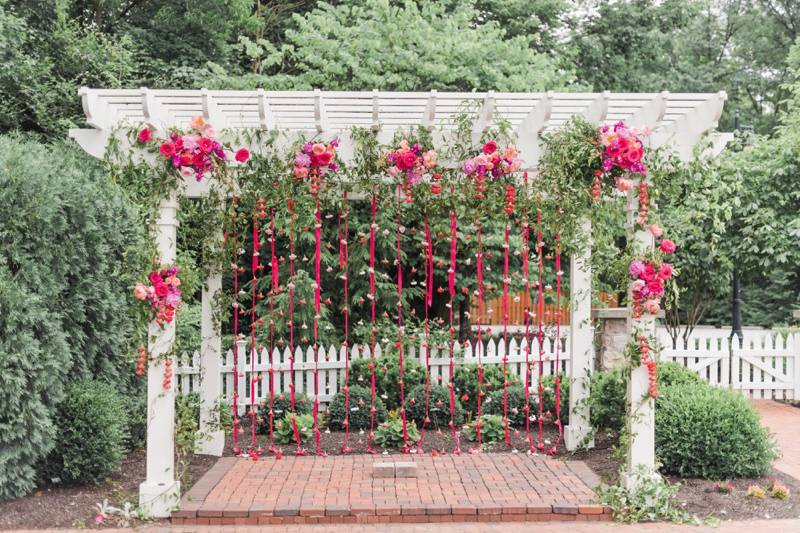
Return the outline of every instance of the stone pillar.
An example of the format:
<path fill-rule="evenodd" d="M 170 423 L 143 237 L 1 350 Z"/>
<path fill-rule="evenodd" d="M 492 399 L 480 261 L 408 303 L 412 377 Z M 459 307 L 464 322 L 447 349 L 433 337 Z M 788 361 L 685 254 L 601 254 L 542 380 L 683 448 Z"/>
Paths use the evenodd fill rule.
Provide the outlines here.
<path fill-rule="evenodd" d="M 202 291 L 201 314 L 200 392 L 200 436 L 197 452 L 201 454 L 221 456 L 225 445 L 225 435 L 220 425 L 220 414 L 217 408 L 221 390 L 220 362 L 221 352 L 221 337 L 219 324 L 215 323 L 213 315 L 213 305 L 221 290 L 222 280 L 221 274 L 215 273 L 208 277 Z"/>
<path fill-rule="evenodd" d="M 587 401 L 589 393 L 589 380 L 594 361 L 593 344 L 593 332 L 591 318 L 591 223 L 587 218 L 581 221 L 581 231 L 586 242 L 586 249 L 573 254 L 570 263 L 570 291 L 571 315 L 570 340 L 571 354 L 569 366 L 570 370 L 569 374 L 570 386 L 569 397 L 570 423 L 565 429 L 565 443 L 568 450 L 574 450 L 583 445 L 593 448 L 594 444 L 592 439 L 587 440 L 592 431 L 589 408 Z"/>
<path fill-rule="evenodd" d="M 627 391 L 628 414 L 627 427 L 630 438 L 630 447 L 627 455 L 626 470 L 622 480 L 627 489 L 635 492 L 639 481 L 656 475 L 655 464 L 655 421 L 654 400 L 648 395 L 649 385 L 648 374 L 644 365 L 632 369 Z M 638 210 L 638 186 L 628 192 L 627 211 L 627 227 L 629 241 L 633 247 L 636 255 L 643 254 L 653 249 L 654 243 L 653 237 L 647 230 L 636 230 L 636 221 Z M 655 316 L 645 314 L 640 318 L 633 318 L 630 289 L 629 284 L 628 295 L 628 332 L 631 339 L 635 332 L 649 336 L 655 334 Z"/>
<path fill-rule="evenodd" d="M 180 497 L 180 483 L 174 478 L 174 411 L 175 379 L 166 390 L 163 385 L 165 366 L 163 355 L 172 353 L 175 337 L 175 321 L 162 327 L 152 321 L 149 327 L 148 338 L 148 351 L 150 358 L 147 382 L 147 433 L 146 480 L 140 485 L 139 503 L 152 517 L 167 517 L 177 505 Z M 176 256 L 176 242 L 178 221 L 176 217 L 178 205 L 174 195 L 161 202 L 156 228 L 157 251 L 162 265 L 174 264 Z"/>

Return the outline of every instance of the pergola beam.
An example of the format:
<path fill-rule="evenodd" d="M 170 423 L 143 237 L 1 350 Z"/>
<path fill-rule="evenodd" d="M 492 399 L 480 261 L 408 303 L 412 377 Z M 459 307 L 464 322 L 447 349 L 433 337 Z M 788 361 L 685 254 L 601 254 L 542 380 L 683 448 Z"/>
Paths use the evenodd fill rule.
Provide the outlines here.
<path fill-rule="evenodd" d="M 205 88 L 201 89 L 202 107 L 203 117 L 218 130 L 222 130 L 228 128 L 227 120 L 219 105 L 215 101 L 212 95 L 208 89 Z"/>
<path fill-rule="evenodd" d="M 271 130 L 277 127 L 275 118 L 272 110 L 268 102 L 266 92 L 262 89 L 258 89 L 257 96 L 258 94 L 259 123 L 262 130 Z"/>
<path fill-rule="evenodd" d="M 431 90 L 428 98 L 425 110 L 423 115 L 422 122 L 422 126 L 430 130 L 434 128 L 436 116 L 437 94 L 437 90 Z"/>
<path fill-rule="evenodd" d="M 669 91 L 664 91 L 654 95 L 652 99 L 647 102 L 627 119 L 626 123 L 630 126 L 638 128 L 647 128 L 652 131 L 656 128 L 658 124 L 662 121 L 666 112 L 667 103 L 669 96 Z"/>
<path fill-rule="evenodd" d="M 171 115 L 161 103 L 157 101 L 153 92 L 146 87 L 142 87 L 141 92 L 142 110 L 145 120 L 145 124 L 152 129 L 164 133 L 169 129 L 169 125 L 172 121 Z"/>
<path fill-rule="evenodd" d="M 314 120 L 317 133 L 321 133 L 328 130 L 328 126 L 326 109 L 324 104 L 322 91 L 318 89 L 314 89 Z"/>
<path fill-rule="evenodd" d="M 598 95 L 593 102 L 588 105 L 586 109 L 582 113 L 582 115 L 589 123 L 597 125 L 601 124 L 606 119 L 608 112 L 608 105 L 610 97 L 610 91 L 604 91 Z"/>
<path fill-rule="evenodd" d="M 518 126 L 516 130 L 517 138 L 517 146 L 524 165 L 529 168 L 537 162 L 541 154 L 540 134 L 546 127 L 550 119 L 552 112 L 553 93 L 548 90 L 531 110 Z"/>
<path fill-rule="evenodd" d="M 484 98 L 482 106 L 472 130 L 471 138 L 473 146 L 478 146 L 482 137 L 490 128 L 494 116 L 495 96 L 494 91 L 488 91 Z"/>

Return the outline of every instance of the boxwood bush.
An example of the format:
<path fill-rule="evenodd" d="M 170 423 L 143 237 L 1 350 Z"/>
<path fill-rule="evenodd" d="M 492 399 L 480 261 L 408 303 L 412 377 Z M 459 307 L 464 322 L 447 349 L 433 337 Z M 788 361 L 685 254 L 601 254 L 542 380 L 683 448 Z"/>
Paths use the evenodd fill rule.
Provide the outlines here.
<path fill-rule="evenodd" d="M 274 423 L 281 419 L 287 414 L 291 414 L 291 398 L 289 393 L 280 393 L 274 395 L 273 402 L 273 419 Z M 257 421 L 259 433 L 266 434 L 269 432 L 269 399 L 267 398 L 260 407 Z M 295 398 L 295 413 L 299 415 L 302 414 L 311 414 L 313 407 L 313 401 L 302 393 L 296 393 Z"/>
<path fill-rule="evenodd" d="M 429 411 L 430 424 L 425 429 L 448 429 L 450 420 L 450 399 L 448 387 L 436 384 L 431 384 L 430 392 Z M 406 397 L 406 412 L 407 418 L 414 421 L 419 428 L 423 427 L 425 416 L 426 387 L 423 383 L 411 390 Z M 460 401 L 456 397 L 454 416 L 454 422 L 457 426 L 463 423 L 464 414 Z"/>
<path fill-rule="evenodd" d="M 370 415 L 371 395 L 371 390 L 360 386 L 350 386 L 349 403 L 350 410 L 348 419 L 351 430 L 369 429 L 371 419 Z M 332 399 L 328 406 L 327 417 L 328 428 L 335 430 L 344 430 L 345 412 L 345 395 L 344 391 L 339 391 Z M 376 407 L 375 420 L 376 425 L 387 419 L 387 410 L 382 399 L 376 396 L 375 409 Z"/>
<path fill-rule="evenodd" d="M 69 385 L 65 398 L 58 407 L 56 419 L 58 427 L 55 448 L 48 458 L 45 469 L 49 477 L 60 477 L 65 483 L 99 482 L 118 468 L 125 454 L 128 435 L 127 411 L 124 399 L 111 384 L 95 381 L 84 381 Z"/>
<path fill-rule="evenodd" d="M 457 396 L 460 400 L 463 407 L 469 414 L 476 414 L 478 391 L 479 387 L 476 364 L 464 364 L 456 367 L 453 381 Z M 494 391 L 503 389 L 503 374 L 502 365 L 492 364 L 483 366 L 483 402 Z M 508 374 L 509 386 L 518 382 L 516 377 L 509 372 Z"/>
<path fill-rule="evenodd" d="M 523 385 L 515 385 L 508 388 L 507 392 L 508 406 L 508 413 L 509 423 L 514 426 L 521 427 L 525 425 L 525 394 Z M 503 400 L 504 396 L 502 387 L 489 395 L 482 408 L 482 413 L 489 415 L 497 415 L 502 417 L 503 413 Z M 529 401 L 531 411 L 538 413 L 538 409 L 535 396 L 531 395 Z"/>
<path fill-rule="evenodd" d="M 766 474 L 777 455 L 775 447 L 767 431 L 761 424 L 759 414 L 744 396 L 736 392 L 709 386 L 704 383 L 685 383 L 664 387 L 662 394 L 656 401 L 656 453 L 661 462 L 663 472 L 688 477 L 697 477 L 713 479 L 726 479 L 740 477 L 759 477 Z"/>
<path fill-rule="evenodd" d="M 399 367 L 397 354 L 386 354 L 376 359 L 375 375 L 376 379 L 376 390 L 378 397 L 382 399 L 387 409 L 392 410 L 400 407 Z M 360 386 L 370 389 L 371 371 L 369 365 L 371 360 L 367 358 L 356 358 L 351 363 L 349 384 Z M 406 394 L 416 386 L 425 382 L 425 369 L 421 364 L 407 357 L 404 361 L 404 382 Z"/>

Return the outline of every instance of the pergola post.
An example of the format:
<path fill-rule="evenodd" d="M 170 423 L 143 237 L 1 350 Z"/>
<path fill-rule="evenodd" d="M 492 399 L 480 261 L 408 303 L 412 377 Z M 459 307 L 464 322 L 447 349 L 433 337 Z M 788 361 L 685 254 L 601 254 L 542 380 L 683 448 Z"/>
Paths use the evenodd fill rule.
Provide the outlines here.
<path fill-rule="evenodd" d="M 569 424 L 565 429 L 565 443 L 568 450 L 572 451 L 582 446 L 593 447 L 595 443 L 591 437 L 592 429 L 588 401 L 590 376 L 593 369 L 593 330 L 591 322 L 591 223 L 587 217 L 580 222 L 580 242 L 586 242 L 586 246 L 572 254 L 570 264 L 570 299 L 571 315 L 570 340 L 571 354 L 569 366 Z"/>
<path fill-rule="evenodd" d="M 627 389 L 627 405 L 628 409 L 627 426 L 630 441 L 625 474 L 622 482 L 628 490 L 635 491 L 641 481 L 655 476 L 655 401 L 648 395 L 649 381 L 647 370 L 643 364 L 631 369 L 631 373 Z M 646 253 L 653 249 L 654 241 L 652 234 L 646 230 L 636 230 L 636 221 L 639 205 L 638 192 L 636 187 L 628 193 L 627 206 L 627 221 L 626 226 L 629 239 L 636 255 Z M 655 316 L 645 313 L 639 318 L 634 318 L 632 306 L 631 287 L 629 283 L 628 294 L 628 312 L 627 327 L 629 336 L 632 340 L 635 334 L 642 334 L 651 337 L 655 332 Z"/>
<path fill-rule="evenodd" d="M 225 436 L 220 424 L 220 413 L 218 407 L 218 403 L 221 392 L 220 373 L 221 339 L 219 324 L 215 323 L 213 315 L 213 305 L 221 290 L 222 284 L 222 276 L 218 272 L 208 277 L 202 291 L 201 299 L 201 341 L 200 374 L 200 440 L 198 444 L 198 453 L 208 455 L 221 456 L 225 445 Z"/>
<path fill-rule="evenodd" d="M 146 480 L 140 485 L 139 496 L 139 505 L 152 517 L 167 517 L 177 505 L 180 497 L 180 484 L 174 477 L 174 411 L 175 381 L 171 379 L 169 386 L 165 388 L 164 383 L 165 362 L 168 357 L 174 362 L 173 349 L 175 338 L 175 322 L 167 323 L 162 327 L 154 321 L 149 324 L 148 341 L 148 351 L 150 359 L 147 382 L 147 433 Z M 178 222 L 177 213 L 178 204 L 174 195 L 161 202 L 155 228 L 157 249 L 161 265 L 173 265 L 176 257 L 176 243 Z"/>

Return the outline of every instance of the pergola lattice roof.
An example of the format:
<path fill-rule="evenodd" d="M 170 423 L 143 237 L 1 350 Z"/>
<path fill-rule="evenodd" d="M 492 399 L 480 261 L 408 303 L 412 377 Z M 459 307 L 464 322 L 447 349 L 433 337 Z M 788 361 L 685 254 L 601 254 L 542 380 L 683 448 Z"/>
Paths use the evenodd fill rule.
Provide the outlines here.
<path fill-rule="evenodd" d="M 312 91 L 218 90 L 97 89 L 81 88 L 80 94 L 87 123 L 94 129 L 71 130 L 70 134 L 91 154 L 101 156 L 110 131 L 119 124 L 147 124 L 156 129 L 186 126 L 194 115 L 203 114 L 218 130 L 244 128 L 278 129 L 305 134 L 328 133 L 344 134 L 354 126 L 373 128 L 386 141 L 399 129 L 419 125 L 428 127 L 444 138 L 454 127 L 454 120 L 467 103 L 479 110 L 473 133 L 474 141 L 500 117 L 510 122 L 518 137 L 518 146 L 527 168 L 535 168 L 540 153 L 539 136 L 544 132 L 558 128 L 574 115 L 581 115 L 593 123 L 611 123 L 622 120 L 633 126 L 651 128 L 651 146 L 671 143 L 682 157 L 687 158 L 702 135 L 716 127 L 726 98 L 725 93 L 591 93 L 415 92 L 386 92 L 377 90 L 360 92 Z M 718 134 L 714 144 L 724 146 L 728 136 Z"/>

